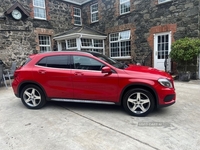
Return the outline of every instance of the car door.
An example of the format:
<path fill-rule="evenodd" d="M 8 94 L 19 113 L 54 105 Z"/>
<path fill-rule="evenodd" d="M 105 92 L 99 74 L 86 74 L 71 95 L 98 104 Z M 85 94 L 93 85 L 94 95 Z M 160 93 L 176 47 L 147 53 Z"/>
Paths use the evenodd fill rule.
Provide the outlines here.
<path fill-rule="evenodd" d="M 74 94 L 74 99 L 83 100 L 90 100 L 109 101 L 115 102 L 119 100 L 118 99 L 117 93 L 119 93 L 119 80 L 118 75 L 117 73 L 113 71 L 113 73 L 109 74 L 101 73 L 101 68 L 106 65 L 105 64 L 93 58 L 88 57 L 84 56 L 80 56 L 76 55 L 77 56 L 72 56 L 72 59 L 74 63 L 74 68 L 72 69 L 72 73 L 73 77 L 72 78 L 72 82 L 74 90 L 73 92 Z"/>
<path fill-rule="evenodd" d="M 42 59 L 38 62 L 34 68 L 34 76 L 37 80 L 37 81 L 44 89 L 48 97 L 55 98 L 73 98 L 73 92 L 72 85 L 71 81 L 70 56 L 64 55 L 60 56 L 60 55 L 56 56 L 49 56 Z"/>

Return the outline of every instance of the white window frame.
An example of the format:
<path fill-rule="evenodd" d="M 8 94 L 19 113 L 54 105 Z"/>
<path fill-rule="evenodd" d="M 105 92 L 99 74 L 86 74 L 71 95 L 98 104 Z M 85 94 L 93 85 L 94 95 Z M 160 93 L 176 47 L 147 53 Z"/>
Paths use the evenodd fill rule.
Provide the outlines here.
<path fill-rule="evenodd" d="M 39 47 L 41 48 L 42 47 L 46 47 L 47 49 L 47 51 L 42 51 L 40 49 L 40 53 L 46 52 L 49 51 L 53 51 L 51 49 L 51 40 L 50 36 L 46 35 L 40 35 L 38 36 L 39 42 Z M 47 37 L 49 41 L 49 44 L 40 44 L 40 36 Z M 49 49 L 50 50 L 48 50 L 48 49 Z"/>
<path fill-rule="evenodd" d="M 158 0 L 158 4 L 166 3 L 167 2 L 172 1 L 170 0 Z"/>
<path fill-rule="evenodd" d="M 121 8 L 122 4 L 123 6 L 124 4 L 130 2 L 128 3 L 130 4 L 128 5 L 131 6 L 130 1 L 131 0 L 119 0 L 120 2 L 120 7 L 119 5 L 120 9 L 119 7 L 120 11 L 120 15 L 121 15 L 125 14 L 130 13 L 130 9 L 130 6 L 129 8 L 129 11 L 125 12 L 122 12 Z"/>
<path fill-rule="evenodd" d="M 81 9 L 76 7 L 73 7 L 74 17 L 74 25 L 76 25 L 81 26 L 82 24 L 81 11 Z M 80 18 L 80 24 L 76 24 L 75 21 L 75 17 Z M 78 10 L 80 13 L 80 15 L 76 15 L 75 12 L 75 10 Z"/>
<path fill-rule="evenodd" d="M 92 5 L 91 4 L 90 11 L 91 9 L 91 21 L 92 23 L 97 22 L 99 21 L 98 14 L 98 3 L 96 3 Z M 94 20 L 93 22 L 93 17 L 92 16 L 95 14 L 97 14 L 97 20 Z M 97 5 L 97 10 L 96 11 L 92 11 L 93 9 L 92 8 L 96 5 Z"/>
<path fill-rule="evenodd" d="M 66 44 L 67 48 L 65 49 L 69 50 L 72 49 L 70 50 L 75 49 L 77 49 L 77 39 L 75 38 L 71 39 L 66 40 Z M 69 46 L 69 43 L 72 41 L 70 40 L 74 40 L 75 42 L 76 47 L 75 45 L 75 47 Z"/>
<path fill-rule="evenodd" d="M 109 34 L 109 39 L 110 51 L 109 49 L 110 53 L 110 57 L 112 58 L 125 59 L 130 59 L 131 58 L 131 54 L 128 54 L 130 55 L 124 56 L 122 56 L 121 53 L 122 47 L 121 46 L 121 42 L 130 41 L 131 43 L 130 35 L 131 35 L 131 30 L 125 30 L 127 31 L 116 32 L 118 33 L 113 33 Z M 111 43 L 119 43 L 119 56 L 117 56 L 113 57 L 111 54 Z M 113 35 L 113 34 L 117 35 L 117 36 L 116 40 L 111 41 L 111 35 Z M 123 35 L 121 34 L 126 32 L 129 32 L 127 37 L 123 38 L 122 37 L 121 35 Z M 131 44 L 130 42 L 130 53 L 131 53 Z"/>
<path fill-rule="evenodd" d="M 99 51 L 102 51 L 102 54 L 104 54 L 104 40 L 100 39 L 81 38 L 81 49 L 86 49 L 87 50 L 89 49 L 89 50 L 92 50 L 92 51 L 98 51 L 99 52 Z M 88 39 L 91 40 L 91 45 L 90 46 L 84 46 L 82 45 L 82 39 Z M 102 47 L 99 46 L 99 47 L 95 47 L 94 44 L 95 43 L 94 40 L 102 40 Z M 98 50 L 100 50 L 98 51 Z"/>
<path fill-rule="evenodd" d="M 46 20 L 46 11 L 45 0 L 40 0 L 38 1 L 42 1 L 44 6 L 39 6 L 35 5 L 35 1 L 37 0 L 33 0 L 33 5 L 34 9 L 33 7 L 34 11 L 34 18 L 39 19 Z M 43 13 L 44 17 L 36 16 L 35 9 L 36 8 L 37 9 L 44 10 L 44 15 Z"/>

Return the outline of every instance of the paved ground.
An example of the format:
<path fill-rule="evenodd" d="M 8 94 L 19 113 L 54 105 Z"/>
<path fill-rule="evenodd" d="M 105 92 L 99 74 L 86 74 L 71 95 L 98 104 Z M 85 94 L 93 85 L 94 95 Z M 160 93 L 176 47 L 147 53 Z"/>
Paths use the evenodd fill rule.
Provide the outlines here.
<path fill-rule="evenodd" d="M 0 87 L 0 149 L 3 150 L 129 150 L 127 149 L 136 150 L 140 149 L 145 150 L 199 150 L 200 148 L 200 118 L 199 120 L 200 112 L 199 106 L 200 104 L 200 81 L 192 81 L 188 83 L 180 82 L 175 81 L 175 85 L 177 94 L 177 102 L 173 106 L 154 111 L 153 113 L 146 117 L 139 118 L 130 116 L 124 112 L 122 108 L 118 106 L 106 105 L 80 104 L 74 103 L 66 103 L 52 102 L 47 104 L 43 109 L 37 110 L 30 110 L 24 107 L 20 100 L 13 95 L 11 87 L 7 89 L 4 87 Z"/>

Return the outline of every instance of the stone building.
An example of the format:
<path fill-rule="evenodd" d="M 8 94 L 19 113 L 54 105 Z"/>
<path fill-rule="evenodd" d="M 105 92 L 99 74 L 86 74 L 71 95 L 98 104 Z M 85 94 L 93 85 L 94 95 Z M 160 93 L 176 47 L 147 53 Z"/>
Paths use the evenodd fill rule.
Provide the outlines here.
<path fill-rule="evenodd" d="M 17 61 L 19 66 L 26 58 L 28 54 L 57 50 L 91 50 L 100 52 L 120 61 L 137 62 L 163 70 L 164 70 L 164 61 L 171 49 L 172 42 L 183 37 L 200 37 L 200 4 L 199 0 L 16 0 L 0 0 L 0 57 L 8 66 L 11 61 Z M 175 70 L 171 64 L 169 71 Z M 198 64 L 198 73 L 200 68 Z"/>

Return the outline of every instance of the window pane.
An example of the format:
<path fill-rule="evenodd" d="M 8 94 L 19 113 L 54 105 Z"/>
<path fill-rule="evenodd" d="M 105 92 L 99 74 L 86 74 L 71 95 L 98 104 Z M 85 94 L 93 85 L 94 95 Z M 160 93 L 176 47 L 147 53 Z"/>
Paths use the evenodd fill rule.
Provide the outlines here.
<path fill-rule="evenodd" d="M 120 0 L 120 4 L 131 1 L 129 0 Z"/>
<path fill-rule="evenodd" d="M 117 43 L 111 43 L 111 57 L 119 57 L 120 56 L 119 53 L 119 42 L 115 42 Z"/>
<path fill-rule="evenodd" d="M 113 33 L 115 34 L 110 34 L 110 41 L 118 41 L 119 35 L 119 33 Z"/>
<path fill-rule="evenodd" d="M 81 42 L 82 46 L 93 46 L 92 43 L 92 39 L 81 39 Z"/>
<path fill-rule="evenodd" d="M 121 42 L 121 56 L 131 56 L 130 45 L 130 41 L 124 41 L 126 42 Z"/>
<path fill-rule="evenodd" d="M 121 10 L 120 9 L 121 14 L 123 14 L 129 12 L 130 12 L 130 1 L 120 4 L 120 8 Z"/>
<path fill-rule="evenodd" d="M 158 57 L 157 55 L 158 59 L 165 59 L 168 54 L 169 48 L 169 35 L 163 34 L 165 35 L 159 35 L 158 37 L 158 41 L 157 45 Z"/>
<path fill-rule="evenodd" d="M 97 13 L 93 13 L 92 16 L 92 22 L 97 21 L 98 21 L 98 11 Z"/>
<path fill-rule="evenodd" d="M 43 7 L 44 9 L 45 5 L 45 0 L 33 0 L 33 4 L 34 6 Z"/>
<path fill-rule="evenodd" d="M 39 36 L 39 40 L 40 52 L 52 51 L 51 50 L 50 37 L 48 36 Z"/>
<path fill-rule="evenodd" d="M 79 8 L 74 8 L 74 15 L 79 16 L 81 16 L 81 13 Z"/>
<path fill-rule="evenodd" d="M 94 47 L 103 47 L 103 40 L 98 40 L 94 39 Z"/>
<path fill-rule="evenodd" d="M 120 39 L 130 39 L 130 31 L 122 31 L 124 32 L 120 32 Z"/>
<path fill-rule="evenodd" d="M 98 10 L 98 4 L 95 4 L 91 6 L 91 12 L 99 11 Z"/>
<path fill-rule="evenodd" d="M 46 18 L 45 11 L 45 9 L 40 8 L 36 8 L 35 6 L 34 11 L 34 16 L 40 18 Z"/>
<path fill-rule="evenodd" d="M 52 57 L 48 57 L 47 60 L 47 67 L 60 68 L 70 68 L 70 61 L 69 56 L 50 56 Z"/>
<path fill-rule="evenodd" d="M 79 17 L 74 17 L 74 24 L 79 25 L 81 25 L 81 18 Z"/>
<path fill-rule="evenodd" d="M 67 40 L 68 48 L 70 48 L 77 47 L 76 43 L 76 39 L 69 39 L 71 40 Z"/>

